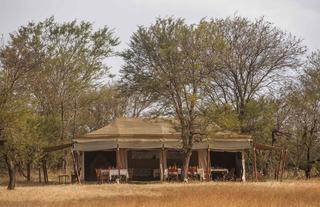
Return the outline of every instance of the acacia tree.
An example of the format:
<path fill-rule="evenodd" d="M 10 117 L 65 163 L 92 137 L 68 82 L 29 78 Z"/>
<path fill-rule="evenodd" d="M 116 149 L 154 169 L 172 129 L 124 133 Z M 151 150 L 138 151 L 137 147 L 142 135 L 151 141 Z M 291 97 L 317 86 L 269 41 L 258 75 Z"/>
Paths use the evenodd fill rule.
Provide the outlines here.
<path fill-rule="evenodd" d="M 104 59 L 112 54 L 114 46 L 118 45 L 118 40 L 107 27 L 94 31 L 91 23 L 85 22 L 74 22 L 58 24 L 52 17 L 44 21 L 36 24 L 32 22 L 25 26 L 20 27 L 17 32 L 11 34 L 8 42 L 5 47 L 1 48 L 0 57 L 0 136 L 7 140 L 5 150 L 3 154 L 7 162 L 9 175 L 10 179 L 8 189 L 13 189 L 15 185 L 15 177 L 17 165 L 23 163 L 19 161 L 17 154 L 23 149 L 17 147 L 22 141 L 28 130 L 19 130 L 24 128 L 25 122 L 18 122 L 21 115 L 26 111 L 31 114 L 36 113 L 39 117 L 44 116 L 47 121 L 56 121 L 58 116 L 60 133 L 58 137 L 49 136 L 49 137 L 61 142 L 67 137 L 71 139 L 74 127 L 72 120 L 76 120 L 75 112 L 79 107 L 77 103 L 80 92 L 86 90 L 96 84 L 98 79 L 108 70 L 104 63 Z M 47 144 L 54 141 L 48 139 L 46 130 L 42 130 L 43 126 L 36 131 L 40 133 L 40 137 L 47 141 Z M 17 135 L 19 131 L 26 131 L 20 136 Z M 55 122 L 47 123 L 48 126 L 55 125 Z M 26 145 L 25 146 L 32 149 L 32 145 Z M 18 141 L 10 141 L 11 138 Z M 31 153 L 27 149 L 26 154 Z"/>
<path fill-rule="evenodd" d="M 300 64 L 301 55 L 305 53 L 305 47 L 301 45 L 301 40 L 279 29 L 272 24 L 266 21 L 262 18 L 252 21 L 242 17 L 237 16 L 233 18 L 219 19 L 213 19 L 207 23 L 213 25 L 217 28 L 218 34 L 223 37 L 226 45 L 221 52 L 220 57 L 222 69 L 217 72 L 214 77 L 208 90 L 208 96 L 212 98 L 214 102 L 219 101 L 226 103 L 232 104 L 237 111 L 239 118 L 242 132 L 247 131 L 244 123 L 245 111 L 246 105 L 258 95 L 262 94 L 269 90 L 279 86 L 280 81 L 290 74 L 288 70 L 297 68 Z"/>
<path fill-rule="evenodd" d="M 77 134 L 86 133 L 100 128 L 113 121 L 116 117 L 120 117 L 124 115 L 125 111 L 126 103 L 120 96 L 119 90 L 114 86 L 110 86 L 106 85 L 101 87 L 88 90 L 81 93 L 79 100 L 79 107 L 77 113 L 77 122 L 75 126 L 77 129 Z"/>
<path fill-rule="evenodd" d="M 34 95 L 38 103 L 38 110 L 39 114 L 49 117 L 56 117 L 60 122 L 60 136 L 55 140 L 48 140 L 51 142 L 63 142 L 74 137 L 76 132 L 75 128 L 78 110 L 81 108 L 79 98 L 80 100 L 81 91 L 85 91 L 91 88 L 97 84 L 99 79 L 109 71 L 103 60 L 113 54 L 114 47 L 119 44 L 118 38 L 114 37 L 113 32 L 108 27 L 104 27 L 95 31 L 91 22 L 77 22 L 76 20 L 71 22 L 57 23 L 53 17 L 52 17 L 36 24 L 31 23 L 26 26 L 28 30 L 28 40 L 33 39 L 38 40 L 45 55 L 45 60 L 37 74 L 30 82 L 30 89 Z M 67 164 L 64 158 L 63 168 L 65 169 Z M 65 158 L 68 155 L 65 150 Z"/>
<path fill-rule="evenodd" d="M 288 118 L 287 129 L 292 135 L 289 141 L 290 149 L 293 159 L 291 160 L 297 168 L 305 170 L 306 178 L 310 178 L 310 174 L 312 161 L 320 158 L 319 150 L 320 148 L 320 124 L 319 122 L 320 112 L 320 53 L 318 50 L 310 56 L 304 72 L 300 77 L 300 82 L 290 87 L 292 88 L 287 98 L 287 103 L 291 106 L 291 111 Z"/>
<path fill-rule="evenodd" d="M 119 97 L 120 95 L 123 102 L 124 104 L 125 102 L 125 115 L 128 117 L 138 117 L 142 116 L 144 112 L 148 109 L 152 108 L 152 106 L 156 101 L 158 97 L 155 96 L 155 94 L 149 92 L 136 90 L 132 90 L 131 85 L 127 85 L 123 81 L 123 84 L 119 86 Z"/>
<path fill-rule="evenodd" d="M 181 129 L 181 137 L 183 141 L 183 150 L 184 158 L 183 165 L 184 169 L 183 173 L 185 180 L 187 177 L 187 172 L 192 149 L 197 133 L 196 119 L 199 115 L 199 107 L 203 98 L 203 92 L 204 86 L 210 73 L 214 72 L 215 53 L 218 47 L 223 47 L 223 43 L 214 35 L 213 28 L 209 27 L 206 22 L 201 22 L 197 25 L 187 25 L 183 19 L 163 18 L 165 19 L 158 18 L 155 23 L 149 27 L 144 27 L 140 26 L 137 31 L 133 34 L 129 45 L 129 49 L 125 50 L 122 54 L 125 64 L 121 71 L 121 83 L 124 84 L 132 90 L 142 91 L 148 94 L 153 94 L 153 97 L 157 97 L 157 103 L 168 110 L 179 120 Z"/>
<path fill-rule="evenodd" d="M 101 78 L 108 71 L 108 67 L 104 63 L 105 58 L 113 54 L 114 47 L 119 44 L 118 38 L 114 37 L 112 32 L 109 28 L 105 27 L 94 32 L 92 23 L 86 22 L 79 22 L 75 21 L 58 24 L 52 17 L 42 22 L 28 25 L 30 39 L 35 38 L 39 40 L 46 55 L 46 62 L 42 65 L 38 75 L 38 79 L 33 80 L 31 87 L 34 94 L 39 101 L 39 110 L 44 114 L 59 114 L 61 126 L 60 138 L 63 140 L 65 136 L 65 124 L 70 121 L 67 116 L 68 112 L 72 111 L 80 91 L 88 89 L 97 84 L 97 80 Z"/>
<path fill-rule="evenodd" d="M 0 48 L 0 137 L 6 141 L 4 148 L 1 152 L 7 164 L 9 178 L 8 189 L 14 189 L 15 185 L 15 177 L 17 166 L 17 152 L 19 145 L 16 138 L 22 139 L 28 130 L 22 130 L 25 124 L 20 121 L 21 117 L 29 110 L 28 106 L 30 98 L 28 93 L 26 93 L 26 82 L 27 78 L 32 76 L 39 67 L 38 67 L 43 61 L 43 55 L 42 51 L 38 49 L 38 42 L 34 39 L 27 41 L 28 37 L 27 32 L 25 28 L 21 28 L 18 33 L 14 33 L 10 35 L 10 41 L 4 46 Z"/>

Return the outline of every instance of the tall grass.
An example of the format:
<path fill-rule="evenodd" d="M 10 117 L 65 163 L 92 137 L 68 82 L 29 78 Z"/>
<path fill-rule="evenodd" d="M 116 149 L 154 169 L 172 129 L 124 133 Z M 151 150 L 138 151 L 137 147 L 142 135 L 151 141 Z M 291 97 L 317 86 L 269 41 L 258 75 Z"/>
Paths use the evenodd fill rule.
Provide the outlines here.
<path fill-rule="evenodd" d="M 123 184 L 118 185 L 114 184 L 92 185 L 65 185 L 30 187 L 20 187 L 13 191 L 7 191 L 4 187 L 0 189 L 0 206 L 16 206 L 33 207 L 37 206 L 52 207 L 67 207 L 71 206 L 84 207 L 114 206 L 125 207 L 140 207 L 144 206 L 149 207 L 189 206 L 202 207 L 208 206 L 212 207 L 216 206 L 227 207 L 235 206 L 244 207 L 251 207 L 266 206 L 270 207 L 279 206 L 301 206 L 305 207 L 310 206 L 320 206 L 320 181 L 308 182 L 300 182 L 295 182 L 275 183 L 271 182 L 261 183 L 206 183 L 176 184 L 164 183 L 166 184 L 147 184 L 143 185 Z"/>

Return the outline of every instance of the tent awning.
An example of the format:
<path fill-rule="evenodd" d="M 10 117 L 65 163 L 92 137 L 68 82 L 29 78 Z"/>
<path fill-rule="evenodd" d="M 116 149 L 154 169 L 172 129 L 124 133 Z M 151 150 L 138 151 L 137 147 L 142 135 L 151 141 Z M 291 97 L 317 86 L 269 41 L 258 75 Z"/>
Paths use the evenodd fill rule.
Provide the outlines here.
<path fill-rule="evenodd" d="M 159 149 L 163 148 L 172 149 L 182 149 L 182 142 L 179 140 L 142 140 L 144 139 L 136 140 L 109 140 L 105 139 L 107 140 L 76 141 L 74 145 L 74 149 L 78 151 L 96 151 L 103 150 L 116 149 L 117 147 L 121 148 L 132 149 Z M 226 140 L 220 139 L 213 139 L 208 141 L 195 143 L 193 146 L 193 149 L 208 149 L 219 151 L 239 151 L 248 149 L 252 147 L 252 139 L 230 139 Z"/>
<path fill-rule="evenodd" d="M 256 149 L 263 150 L 282 150 L 285 148 L 270 145 L 255 143 L 254 142 L 254 146 Z"/>

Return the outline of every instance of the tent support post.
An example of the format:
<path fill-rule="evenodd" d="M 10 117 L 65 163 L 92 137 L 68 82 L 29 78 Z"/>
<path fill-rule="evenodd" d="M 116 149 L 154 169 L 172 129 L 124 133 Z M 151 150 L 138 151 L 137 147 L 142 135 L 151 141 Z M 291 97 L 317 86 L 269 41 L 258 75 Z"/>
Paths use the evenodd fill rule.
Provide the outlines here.
<path fill-rule="evenodd" d="M 164 147 L 163 145 L 160 151 L 160 181 L 163 182 L 164 180 L 164 155 L 163 157 L 164 153 Z"/>
<path fill-rule="evenodd" d="M 257 166 L 256 159 L 256 148 L 254 143 L 253 146 L 253 178 L 255 178 L 255 181 L 258 182 Z"/>
<path fill-rule="evenodd" d="M 208 145 L 207 154 L 207 181 L 210 181 L 211 179 L 211 167 L 210 152 L 210 148 Z"/>
<path fill-rule="evenodd" d="M 85 153 L 83 150 L 81 153 L 80 151 L 81 162 L 80 177 L 83 182 L 85 182 Z"/>
<path fill-rule="evenodd" d="M 118 178 L 120 182 L 120 150 L 119 152 L 120 148 L 119 150 L 119 144 L 117 144 L 117 148 L 116 152 L 117 162 L 118 174 Z"/>
<path fill-rule="evenodd" d="M 245 162 L 245 152 L 243 151 L 241 152 L 242 164 L 242 182 L 246 182 L 246 177 Z"/>

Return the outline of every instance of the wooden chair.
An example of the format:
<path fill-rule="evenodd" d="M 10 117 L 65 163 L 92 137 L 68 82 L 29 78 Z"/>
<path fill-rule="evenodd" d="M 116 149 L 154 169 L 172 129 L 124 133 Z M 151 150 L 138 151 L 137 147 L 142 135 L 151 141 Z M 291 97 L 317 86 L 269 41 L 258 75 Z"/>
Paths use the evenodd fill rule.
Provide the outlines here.
<path fill-rule="evenodd" d="M 192 180 L 198 180 L 199 179 L 200 181 L 200 177 L 198 177 L 197 168 L 198 167 L 190 167 L 188 171 L 188 177 Z"/>
<path fill-rule="evenodd" d="M 104 169 L 98 168 L 100 169 L 95 169 L 97 180 L 98 185 L 100 182 L 101 184 L 105 181 L 109 181 L 109 173 L 108 169 Z"/>
<path fill-rule="evenodd" d="M 233 168 L 225 175 L 224 180 L 229 181 L 235 181 L 235 168 Z"/>
<path fill-rule="evenodd" d="M 97 180 L 98 185 L 99 184 L 101 180 L 101 169 L 95 169 L 96 176 Z"/>
<path fill-rule="evenodd" d="M 179 173 L 177 168 L 169 168 L 168 171 L 168 179 L 169 183 L 171 181 L 178 181 L 179 179 Z"/>

